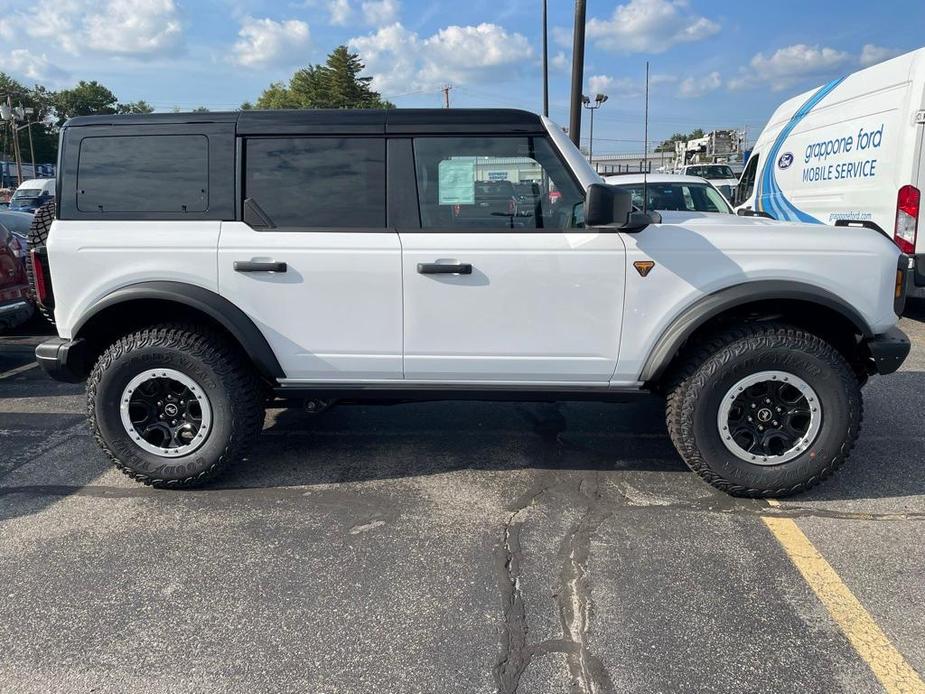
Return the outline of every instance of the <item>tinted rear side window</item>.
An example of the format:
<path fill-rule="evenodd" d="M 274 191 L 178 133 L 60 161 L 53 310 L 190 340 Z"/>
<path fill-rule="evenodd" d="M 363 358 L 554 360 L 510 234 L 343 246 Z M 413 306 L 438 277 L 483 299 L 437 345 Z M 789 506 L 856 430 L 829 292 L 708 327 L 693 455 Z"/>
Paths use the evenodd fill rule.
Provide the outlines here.
<path fill-rule="evenodd" d="M 208 138 L 202 135 L 148 135 L 140 136 L 83 137 L 80 146 L 77 181 L 77 209 L 83 212 L 150 213 L 205 212 L 209 206 L 208 184 L 209 158 Z"/>
<path fill-rule="evenodd" d="M 316 228 L 321 227 L 372 228 L 385 227 L 385 140 L 380 138 L 330 138 L 297 137 L 293 138 L 251 138 L 246 141 L 244 197 L 254 201 L 276 227 Z"/>

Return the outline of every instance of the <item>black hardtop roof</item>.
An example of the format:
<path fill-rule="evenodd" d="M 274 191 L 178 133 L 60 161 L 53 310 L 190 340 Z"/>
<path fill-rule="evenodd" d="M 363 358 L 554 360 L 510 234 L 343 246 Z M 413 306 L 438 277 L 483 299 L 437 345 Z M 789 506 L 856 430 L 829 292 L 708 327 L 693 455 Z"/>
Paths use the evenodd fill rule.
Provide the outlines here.
<path fill-rule="evenodd" d="M 379 110 L 315 109 L 311 110 L 291 110 L 177 113 L 125 114 L 82 116 L 69 119 L 63 127 L 104 126 L 170 125 L 222 123 L 234 123 L 238 134 L 280 134 L 302 132 L 389 133 L 468 132 L 539 132 L 543 130 L 541 117 L 528 111 L 513 109 L 401 109 Z"/>

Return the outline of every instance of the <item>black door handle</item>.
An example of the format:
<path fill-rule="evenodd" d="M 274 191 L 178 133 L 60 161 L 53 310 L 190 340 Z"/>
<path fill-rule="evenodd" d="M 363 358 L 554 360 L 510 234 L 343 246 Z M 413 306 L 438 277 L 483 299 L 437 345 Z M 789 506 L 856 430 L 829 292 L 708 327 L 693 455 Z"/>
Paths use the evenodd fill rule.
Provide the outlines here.
<path fill-rule="evenodd" d="M 253 272 L 264 272 L 283 273 L 287 272 L 287 264 L 284 262 L 268 261 L 264 262 L 258 261 L 234 261 L 234 271 L 244 273 Z"/>
<path fill-rule="evenodd" d="M 472 275 L 472 265 L 467 263 L 455 264 L 429 263 L 419 263 L 417 266 L 417 272 L 420 274 L 459 274 Z"/>

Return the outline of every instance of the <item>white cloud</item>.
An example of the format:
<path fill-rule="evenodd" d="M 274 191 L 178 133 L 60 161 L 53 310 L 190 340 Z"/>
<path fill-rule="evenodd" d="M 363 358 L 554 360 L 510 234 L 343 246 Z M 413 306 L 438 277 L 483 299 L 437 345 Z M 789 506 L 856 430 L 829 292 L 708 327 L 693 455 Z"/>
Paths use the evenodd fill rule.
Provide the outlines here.
<path fill-rule="evenodd" d="M 352 14 L 352 8 L 347 0 L 329 0 L 327 7 L 329 14 L 329 20 L 332 25 L 346 25 Z"/>
<path fill-rule="evenodd" d="M 184 28 L 175 0 L 39 0 L 27 11 L 18 9 L 4 19 L 16 26 L 30 38 L 42 41 L 45 45 L 76 55 L 88 52 L 144 57 L 148 57 L 175 50 L 182 45 Z"/>
<path fill-rule="evenodd" d="M 629 53 L 637 52 L 661 53 L 675 44 L 702 40 L 717 33 L 720 28 L 716 22 L 692 12 L 686 0 L 631 0 L 627 3 L 616 7 L 609 19 L 592 18 L 587 22 L 586 37 L 601 49 Z M 565 40 L 567 33 L 560 30 L 554 34 L 559 42 Z"/>
<path fill-rule="evenodd" d="M 569 71 L 571 64 L 571 60 L 569 55 L 568 57 L 564 51 L 558 51 L 554 57 L 550 61 L 550 65 L 554 70 L 564 72 Z"/>
<path fill-rule="evenodd" d="M 390 24 L 396 20 L 400 9 L 400 3 L 396 0 L 370 0 L 362 2 L 362 11 L 365 22 L 370 25 L 379 26 Z"/>
<path fill-rule="evenodd" d="M 83 24 L 89 48 L 101 52 L 128 54 L 157 54 L 176 47 L 182 40 L 183 29 L 174 0 L 109 0 L 96 12 L 85 17 Z"/>
<path fill-rule="evenodd" d="M 780 91 L 808 78 L 824 78 L 851 61 L 851 57 L 848 53 L 827 47 L 811 46 L 804 44 L 795 44 L 777 50 L 769 56 L 759 52 L 752 58 L 748 68 L 741 68 L 739 76 L 730 80 L 728 84 L 729 88 L 734 90 L 757 86 L 767 82 L 774 91 Z"/>
<path fill-rule="evenodd" d="M 53 84 L 58 83 L 67 76 L 66 72 L 50 62 L 44 53 L 37 55 L 26 49 L 12 49 L 6 57 L 4 67 L 12 76 L 25 80 Z"/>
<path fill-rule="evenodd" d="M 238 34 L 240 38 L 234 45 L 233 62 L 245 67 L 259 67 L 286 62 L 298 62 L 299 57 L 292 53 L 305 50 L 310 44 L 310 29 L 307 23 L 297 20 L 288 20 L 280 22 L 268 18 L 258 19 L 246 16 L 242 21 Z"/>
<path fill-rule="evenodd" d="M 694 98 L 701 97 L 718 89 L 722 86 L 723 81 L 719 72 L 713 71 L 706 75 L 689 77 L 683 80 L 679 87 L 679 96 L 686 98 Z"/>
<path fill-rule="evenodd" d="M 599 93 L 610 95 L 610 88 L 614 85 L 615 81 L 613 77 L 606 75 L 595 75 L 588 78 L 587 85 L 587 93 L 593 97 L 595 95 Z"/>
<path fill-rule="evenodd" d="M 436 89 L 446 83 L 461 85 L 514 79 L 524 65 L 533 67 L 533 49 L 523 35 L 509 32 L 497 25 L 484 23 L 477 26 L 449 26 L 424 39 L 397 23 L 378 29 L 375 33 L 350 39 L 348 45 L 359 53 L 373 79 L 372 87 L 387 96 L 414 90 Z"/>
<path fill-rule="evenodd" d="M 894 49 L 877 46 L 873 44 L 865 44 L 862 49 L 859 60 L 860 64 L 865 67 L 873 65 L 903 54 L 905 51 L 901 49 Z"/>
<path fill-rule="evenodd" d="M 643 96 L 645 92 L 645 79 L 635 79 L 627 77 L 616 78 L 608 75 L 595 75 L 588 78 L 586 94 L 592 97 L 598 93 L 603 93 L 611 97 L 634 98 Z M 650 93 L 657 90 L 661 85 L 674 83 L 678 80 L 674 75 L 666 74 L 654 74 L 649 77 Z"/>

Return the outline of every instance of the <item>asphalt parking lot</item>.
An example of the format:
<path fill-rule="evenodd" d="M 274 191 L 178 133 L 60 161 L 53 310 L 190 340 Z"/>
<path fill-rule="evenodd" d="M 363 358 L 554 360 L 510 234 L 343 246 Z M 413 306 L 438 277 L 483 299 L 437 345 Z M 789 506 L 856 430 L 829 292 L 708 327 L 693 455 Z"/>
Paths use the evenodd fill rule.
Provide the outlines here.
<path fill-rule="evenodd" d="M 204 491 L 158 491 L 139 486 L 109 467 L 86 431 L 82 387 L 54 383 L 30 366 L 36 335 L 0 337 L 0 692 L 831 692 L 924 691 L 925 656 L 925 307 L 917 306 L 902 325 L 914 340 L 913 353 L 900 373 L 868 384 L 863 433 L 849 463 L 835 478 L 810 493 L 774 504 L 730 498 L 708 487 L 686 469 L 667 440 L 660 403 L 610 404 L 443 403 L 332 409 L 319 415 L 274 410 L 250 459 Z"/>

